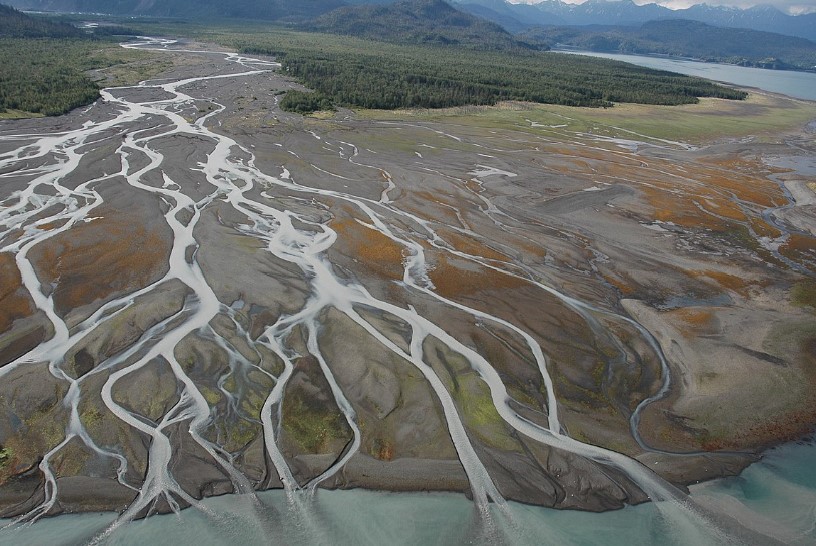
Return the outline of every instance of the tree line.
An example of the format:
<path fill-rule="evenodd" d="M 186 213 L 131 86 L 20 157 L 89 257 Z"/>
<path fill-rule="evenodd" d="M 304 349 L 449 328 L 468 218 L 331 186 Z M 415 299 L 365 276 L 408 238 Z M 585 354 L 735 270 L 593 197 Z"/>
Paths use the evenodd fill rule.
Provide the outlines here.
<path fill-rule="evenodd" d="M 468 105 L 491 105 L 504 99 L 575 106 L 608 107 L 617 102 L 670 105 L 696 103 L 701 96 L 741 100 L 747 97 L 746 93 L 715 84 L 707 80 L 600 59 L 555 53 L 517 50 L 512 53 L 421 45 L 414 46 L 382 43 L 341 36 L 278 31 L 263 35 L 250 35 L 236 40 L 244 53 L 274 55 L 281 61 L 284 71 L 340 106 L 386 109 L 419 107 L 438 108 Z"/>
<path fill-rule="evenodd" d="M 0 42 L 0 65 L 4 66 L 0 73 L 0 112 L 7 110 L 18 110 L 46 115 L 58 115 L 94 101 L 99 97 L 99 88 L 84 72 L 90 51 L 87 42 L 74 39 L 37 39 L 3 38 Z"/>
<path fill-rule="evenodd" d="M 13 110 L 46 115 L 60 115 L 78 107 L 92 103 L 99 97 L 99 86 L 85 73 L 89 70 L 105 66 L 107 62 L 97 55 L 99 49 L 111 45 L 110 36 L 128 30 L 121 27 L 99 27 L 92 32 L 84 30 L 65 22 L 42 17 L 33 17 L 7 6 L 0 5 L 0 89 L 0 113 Z"/>

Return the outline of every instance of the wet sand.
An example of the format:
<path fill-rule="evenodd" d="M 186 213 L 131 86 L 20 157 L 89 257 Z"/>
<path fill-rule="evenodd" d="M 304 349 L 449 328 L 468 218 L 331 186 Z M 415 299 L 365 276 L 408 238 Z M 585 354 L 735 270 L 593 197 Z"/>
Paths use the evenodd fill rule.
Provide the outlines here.
<path fill-rule="evenodd" d="M 203 496 L 281 487 L 293 492 L 320 487 L 467 491 L 478 504 L 508 499 L 563 508 L 607 510 L 653 498 L 679 499 L 686 484 L 738 472 L 768 446 L 807 433 L 816 421 L 813 377 L 816 331 L 812 294 L 816 264 L 810 175 L 762 159 L 814 154 L 808 134 L 791 130 L 775 140 L 696 143 L 608 138 L 559 124 L 496 122 L 485 112 L 483 124 L 424 121 L 399 112 L 371 119 L 343 109 L 325 120 L 280 112 L 277 91 L 300 87 L 279 75 L 270 60 L 206 53 L 187 44 L 174 58 L 173 73 L 151 85 L 114 90 L 84 114 L 0 123 L 0 175 L 4 179 L 0 257 L 3 261 L 0 444 L 8 455 L 0 464 L 0 515 L 32 519 L 64 511 L 122 509 L 123 520 L 194 504 Z"/>

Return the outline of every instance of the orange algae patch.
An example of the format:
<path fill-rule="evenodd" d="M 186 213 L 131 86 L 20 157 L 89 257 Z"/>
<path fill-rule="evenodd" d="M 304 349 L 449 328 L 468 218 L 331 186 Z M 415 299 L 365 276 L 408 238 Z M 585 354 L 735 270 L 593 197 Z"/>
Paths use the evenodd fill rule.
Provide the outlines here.
<path fill-rule="evenodd" d="M 679 328 L 683 336 L 687 338 L 691 338 L 706 334 L 716 333 L 714 331 L 717 325 L 717 321 L 713 312 L 704 308 L 691 307 L 671 311 L 670 314 L 678 319 L 680 323 Z"/>
<path fill-rule="evenodd" d="M 747 297 L 751 286 L 759 284 L 747 279 L 716 270 L 704 270 L 702 271 L 688 271 L 689 275 L 694 278 L 699 278 L 703 277 L 713 280 L 721 287 L 741 295 Z"/>
<path fill-rule="evenodd" d="M 412 213 L 421 218 L 432 218 L 437 221 L 445 223 L 449 225 L 458 225 L 460 222 L 455 212 L 460 208 L 450 204 L 440 197 L 446 196 L 455 201 L 453 197 L 445 194 L 436 194 L 426 191 L 414 191 L 410 193 L 411 200 L 403 206 L 404 210 Z M 464 200 L 460 200 L 460 203 L 468 203 Z"/>
<path fill-rule="evenodd" d="M 618 289 L 623 297 L 628 297 L 634 295 L 637 291 L 633 281 L 627 276 L 616 274 L 614 275 L 604 275 L 604 280 L 617 289 Z"/>
<path fill-rule="evenodd" d="M 444 254 L 437 254 L 434 258 L 434 267 L 429 272 L 429 278 L 434 285 L 438 294 L 448 298 L 504 289 L 520 288 L 528 284 L 523 280 L 474 263 Z"/>
<path fill-rule="evenodd" d="M 727 219 L 738 221 L 747 221 L 746 213 L 738 206 L 734 203 L 726 199 L 708 197 L 704 197 L 702 201 L 696 201 L 696 205 L 714 215 L 723 217 Z"/>
<path fill-rule="evenodd" d="M 547 255 L 547 249 L 543 246 L 537 246 L 531 242 L 525 241 L 520 241 L 515 245 L 520 248 L 526 252 L 538 257 L 542 258 Z"/>
<path fill-rule="evenodd" d="M 791 234 L 786 242 L 779 248 L 779 252 L 786 257 L 799 263 L 816 261 L 816 238 L 800 234 Z"/>
<path fill-rule="evenodd" d="M 171 242 L 161 234 L 160 228 L 148 225 L 139 217 L 134 214 L 108 209 L 99 211 L 100 217 L 91 222 L 80 224 L 37 245 L 32 253 L 32 261 L 42 282 L 56 284 L 54 298 L 57 308 L 63 312 L 116 295 L 139 289 L 155 281 L 167 271 Z"/>
<path fill-rule="evenodd" d="M 61 219 L 38 226 L 39 230 L 48 231 L 61 227 L 67 223 L 68 219 Z"/>
<path fill-rule="evenodd" d="M 394 459 L 395 453 L 395 448 L 392 442 L 386 440 L 378 439 L 374 441 L 372 453 L 376 459 L 384 461 L 390 461 Z"/>
<path fill-rule="evenodd" d="M 437 233 L 456 250 L 475 256 L 479 256 L 490 260 L 509 261 L 509 258 L 505 255 L 469 236 L 445 229 L 440 229 Z"/>
<path fill-rule="evenodd" d="M 34 311 L 33 303 L 23 289 L 22 280 L 13 255 L 9 253 L 0 253 L 0 333 L 7 331 L 16 319 L 31 315 Z"/>
<path fill-rule="evenodd" d="M 777 206 L 785 202 L 784 195 L 778 184 L 765 178 L 766 169 L 755 163 L 733 158 L 724 160 L 685 164 L 686 172 L 675 172 L 676 177 L 650 171 L 612 172 L 637 184 L 654 210 L 655 220 L 670 221 L 685 227 L 709 228 L 715 231 L 725 231 L 730 221 L 755 223 L 760 228 L 762 236 L 772 236 L 773 228 L 764 225 L 754 217 L 750 210 Z M 659 166 L 660 170 L 670 170 L 668 166 Z M 648 173 L 648 180 L 642 177 Z"/>
<path fill-rule="evenodd" d="M 784 195 L 775 184 L 762 178 L 741 176 L 742 175 L 726 176 L 718 173 L 703 178 L 701 181 L 708 185 L 718 188 L 728 193 L 734 192 L 735 196 L 743 201 L 754 203 L 763 207 L 772 207 L 785 202 Z"/>
<path fill-rule="evenodd" d="M 763 218 L 754 218 L 751 222 L 751 226 L 757 237 L 768 237 L 774 239 L 780 236 L 782 233 L 779 229 L 769 224 Z"/>
<path fill-rule="evenodd" d="M 698 209 L 688 197 L 671 193 L 650 187 L 642 187 L 641 191 L 645 194 L 647 200 L 654 210 L 653 215 L 655 220 L 663 222 L 670 222 L 685 227 L 700 227 L 709 228 L 716 231 L 723 231 L 727 229 L 723 222 L 714 216 L 705 214 Z"/>
<path fill-rule="evenodd" d="M 371 229 L 360 224 L 352 217 L 347 218 L 334 220 L 330 225 L 338 234 L 338 239 L 335 245 L 340 252 L 349 256 L 360 260 L 369 269 L 385 279 L 401 280 L 403 276 L 403 247 L 378 231 Z"/>

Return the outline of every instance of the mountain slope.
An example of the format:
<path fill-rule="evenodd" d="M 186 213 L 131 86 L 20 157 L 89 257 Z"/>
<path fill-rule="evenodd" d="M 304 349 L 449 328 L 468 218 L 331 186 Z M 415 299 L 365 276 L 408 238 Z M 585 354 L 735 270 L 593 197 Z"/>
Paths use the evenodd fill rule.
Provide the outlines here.
<path fill-rule="evenodd" d="M 458 10 L 443 0 L 404 0 L 388 5 L 366 5 L 343 7 L 326 14 L 305 26 L 308 30 L 341 34 L 388 42 L 417 44 L 432 43 L 463 46 L 481 49 L 508 49 L 521 46 L 510 34 L 499 25 Z"/>
<path fill-rule="evenodd" d="M 216 0 L 8 0 L 11 5 L 23 9 L 49 11 L 105 13 L 123 15 L 141 15 L 193 18 L 231 17 L 272 20 L 304 20 L 320 15 L 345 4 L 342 0 L 234 0 L 230 1 Z"/>
<path fill-rule="evenodd" d="M 631 0 L 589 0 L 582 4 L 568 4 L 561 0 L 544 0 L 536 4 L 512 4 L 504 0 L 454 0 L 462 10 L 490 20 L 513 32 L 534 26 L 593 25 L 639 25 L 651 20 L 664 19 L 683 19 L 694 20 L 717 26 L 754 29 L 816 40 L 816 13 L 797 16 L 788 15 L 771 6 L 760 6 L 744 9 L 698 4 L 685 9 L 673 10 L 652 3 L 639 6 Z M 346 5 L 387 5 L 393 0 L 128 0 L 6 0 L 9 4 L 20 9 L 55 11 L 107 13 L 125 15 L 144 15 L 194 18 L 234 17 L 267 20 L 305 21 Z"/>
<path fill-rule="evenodd" d="M 638 28 L 628 27 L 562 27 L 532 30 L 519 36 L 532 43 L 559 44 L 573 46 L 593 51 L 629 53 L 665 54 L 698 58 L 704 60 L 768 68 L 810 70 L 816 69 L 816 43 L 800 38 L 754 30 L 716 27 L 695 21 L 681 20 L 650 21 Z"/>
<path fill-rule="evenodd" d="M 512 4 L 503 0 L 456 0 L 468 8 L 475 4 L 486 7 L 505 18 L 509 17 L 521 21 L 528 26 L 605 25 L 619 25 L 636 26 L 652 20 L 667 19 L 679 19 L 700 21 L 711 25 L 732 28 L 745 28 L 801 37 L 816 41 L 816 13 L 796 16 L 788 15 L 771 6 L 757 6 L 747 9 L 697 4 L 685 9 L 673 10 L 652 3 L 638 6 L 631 0 L 589 0 L 582 4 L 568 4 L 560 0 L 544 0 L 535 4 Z M 482 16 L 501 24 L 502 20 L 484 12 Z M 496 5 L 503 3 L 503 7 Z"/>
<path fill-rule="evenodd" d="M 83 32 L 71 25 L 53 22 L 42 19 L 29 16 L 11 7 L 0 4 L 0 37 L 23 37 L 27 38 L 42 37 L 53 37 L 57 38 L 83 36 Z"/>

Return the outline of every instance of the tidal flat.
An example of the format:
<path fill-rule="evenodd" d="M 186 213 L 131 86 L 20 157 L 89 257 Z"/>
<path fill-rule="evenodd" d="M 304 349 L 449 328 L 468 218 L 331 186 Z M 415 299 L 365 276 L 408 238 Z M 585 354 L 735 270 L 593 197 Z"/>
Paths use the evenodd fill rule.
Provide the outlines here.
<path fill-rule="evenodd" d="M 59 117 L 0 122 L 0 279 L 0 515 L 22 523 L 66 512 L 110 510 L 120 513 L 105 535 L 133 518 L 200 505 L 202 497 L 280 489 L 292 499 L 320 488 L 465 492 L 485 519 L 508 500 L 557 508 L 604 512 L 653 499 L 668 520 L 697 523 L 753 543 L 774 537 L 695 503 L 686 486 L 742 471 L 768 447 L 806 435 L 816 421 L 816 302 L 813 176 L 800 158 L 813 157 L 814 103 L 754 91 L 745 103 L 710 99 L 683 107 L 618 106 L 608 110 L 508 104 L 437 111 L 349 111 L 304 117 L 279 110 L 280 91 L 303 88 L 280 74 L 274 59 L 247 57 L 193 43 L 147 40 L 130 47 L 160 50 L 174 66 L 157 79 L 132 87 L 108 88 L 91 108 Z"/>

